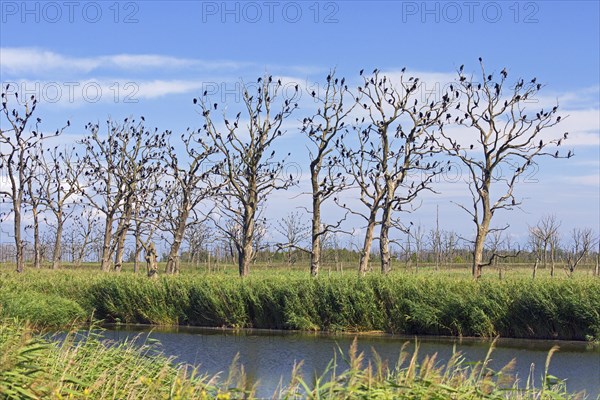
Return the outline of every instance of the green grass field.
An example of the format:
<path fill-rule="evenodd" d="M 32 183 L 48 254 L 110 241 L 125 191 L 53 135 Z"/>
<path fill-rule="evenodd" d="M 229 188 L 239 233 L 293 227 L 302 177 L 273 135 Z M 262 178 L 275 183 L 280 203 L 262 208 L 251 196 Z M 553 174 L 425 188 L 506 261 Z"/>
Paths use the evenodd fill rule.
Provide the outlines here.
<path fill-rule="evenodd" d="M 91 318 L 112 322 L 244 328 L 339 331 L 383 331 L 391 333 L 440 335 L 588 340 L 600 340 L 600 280 L 582 271 L 571 279 L 564 276 L 550 277 L 542 270 L 536 279 L 531 278 L 525 269 L 513 266 L 502 280 L 490 271 L 478 282 L 474 282 L 466 268 L 436 271 L 430 268 L 397 271 L 385 277 L 375 272 L 360 279 L 354 271 L 323 273 L 316 279 L 310 278 L 305 270 L 292 270 L 282 267 L 257 266 L 249 278 L 239 279 L 234 266 L 229 265 L 218 271 L 208 272 L 187 267 L 177 276 L 162 275 L 156 280 L 147 279 L 142 272 L 101 273 L 90 266 L 77 270 L 28 270 L 22 274 L 16 274 L 7 268 L 0 272 L 0 315 L 28 319 L 33 325 L 43 328 L 63 327 L 74 321 L 85 322 Z"/>

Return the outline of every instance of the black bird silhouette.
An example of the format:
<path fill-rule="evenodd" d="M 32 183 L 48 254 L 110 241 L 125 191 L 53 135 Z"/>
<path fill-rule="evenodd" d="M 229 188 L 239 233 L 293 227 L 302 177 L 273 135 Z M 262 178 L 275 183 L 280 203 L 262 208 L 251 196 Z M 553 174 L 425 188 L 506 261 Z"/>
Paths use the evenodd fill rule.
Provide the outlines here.
<path fill-rule="evenodd" d="M 359 75 L 361 75 L 362 77 L 364 70 L 365 69 L 361 69 L 359 73 Z"/>

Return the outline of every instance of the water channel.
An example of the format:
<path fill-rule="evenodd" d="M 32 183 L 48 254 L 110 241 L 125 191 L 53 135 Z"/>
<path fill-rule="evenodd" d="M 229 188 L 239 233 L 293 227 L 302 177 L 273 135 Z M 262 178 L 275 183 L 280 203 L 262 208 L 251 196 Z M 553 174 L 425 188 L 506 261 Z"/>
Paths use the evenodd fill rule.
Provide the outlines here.
<path fill-rule="evenodd" d="M 347 352 L 355 336 L 347 334 L 336 335 L 300 332 L 291 332 L 256 330 L 244 330 L 238 331 L 190 327 L 176 327 L 162 328 L 134 325 L 121 326 L 109 326 L 104 335 L 107 339 L 119 341 L 139 335 L 138 340 L 145 340 L 148 336 L 159 341 L 158 350 L 168 356 L 177 357 L 175 361 L 200 366 L 200 372 L 212 374 L 227 370 L 237 353 L 249 379 L 259 382 L 257 396 L 271 397 L 282 379 L 284 384 L 288 383 L 294 363 L 303 360 L 304 377 L 314 374 L 322 374 L 338 347 Z M 566 380 L 568 391 L 575 392 L 585 390 L 589 399 L 600 398 L 600 346 L 584 342 L 511 339 L 499 339 L 493 352 L 490 367 L 498 371 L 515 357 L 516 365 L 515 371 L 522 382 L 526 381 L 534 364 L 534 375 L 536 387 L 540 385 L 547 353 L 553 345 L 558 344 L 561 348 L 554 354 L 549 370 L 550 374 Z M 468 361 L 482 361 L 490 347 L 490 341 L 467 338 L 418 337 L 420 358 L 437 353 L 439 362 L 444 363 L 451 357 L 454 347 L 463 354 Z M 358 335 L 358 349 L 365 352 L 367 359 L 373 358 L 372 348 L 391 365 L 395 365 L 403 344 L 410 342 L 407 348 L 411 353 L 414 348 L 414 337 L 391 335 Z"/>

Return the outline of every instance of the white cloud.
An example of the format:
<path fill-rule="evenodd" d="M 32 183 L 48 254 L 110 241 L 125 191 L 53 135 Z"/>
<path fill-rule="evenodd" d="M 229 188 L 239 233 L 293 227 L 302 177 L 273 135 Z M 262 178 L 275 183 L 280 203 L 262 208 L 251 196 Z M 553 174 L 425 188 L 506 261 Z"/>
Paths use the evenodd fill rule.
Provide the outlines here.
<path fill-rule="evenodd" d="M 590 186 L 596 187 L 596 188 L 600 187 L 600 174 L 596 173 L 597 174 L 593 174 L 574 176 L 565 176 L 560 179 L 571 184 Z"/>
<path fill-rule="evenodd" d="M 7 73 L 15 75 L 31 73 L 38 73 L 54 72 L 59 70 L 83 73 L 87 73 L 104 68 L 113 68 L 125 70 L 158 69 L 168 69 L 197 68 L 205 70 L 221 70 L 225 69 L 234 70 L 252 65 L 251 64 L 231 61 L 209 61 L 149 54 L 120 54 L 90 57 L 72 57 L 46 50 L 34 48 L 15 48 L 1 47 L 0 52 L 0 68 Z"/>
<path fill-rule="evenodd" d="M 107 103 L 136 103 L 142 99 L 152 99 L 175 94 L 198 92 L 206 82 L 199 80 L 147 80 L 113 79 L 93 79 L 74 81 L 43 81 L 23 80 L 3 83 L 9 85 L 8 93 L 19 92 L 21 98 L 27 99 L 33 94 L 40 103 L 48 105 L 56 104 L 62 106 L 69 106 L 78 107 L 86 104 Z"/>

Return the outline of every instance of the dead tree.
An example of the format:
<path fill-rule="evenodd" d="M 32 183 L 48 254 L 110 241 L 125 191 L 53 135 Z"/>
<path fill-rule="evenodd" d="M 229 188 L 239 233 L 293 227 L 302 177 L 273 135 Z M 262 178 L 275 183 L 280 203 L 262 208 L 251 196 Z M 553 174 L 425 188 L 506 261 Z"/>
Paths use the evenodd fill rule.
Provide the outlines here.
<path fill-rule="evenodd" d="M 347 185 L 346 178 L 337 168 L 339 164 L 337 157 L 333 152 L 335 148 L 334 144 L 344 138 L 340 133 L 344 128 L 348 116 L 354 108 L 355 104 L 346 84 L 345 78 L 339 79 L 335 77 L 335 73 L 331 72 L 327 77 L 323 94 L 314 92 L 310 93 L 317 103 L 318 110 L 313 116 L 304 118 L 302 131 L 309 139 L 314 147 L 309 150 L 310 162 L 309 166 L 312 192 L 312 207 L 310 211 L 312 215 L 311 228 L 311 245 L 310 254 L 311 258 L 310 273 L 313 277 L 318 276 L 321 260 L 321 242 L 325 234 L 339 230 L 343 218 L 334 223 L 323 223 L 321 216 L 321 207 L 324 202 L 342 190 Z M 350 100 L 348 105 L 348 95 Z"/>
<path fill-rule="evenodd" d="M 556 216 L 551 214 L 552 215 L 546 215 L 542 217 L 536 226 L 537 233 L 541 236 L 542 242 L 542 260 L 544 268 L 547 267 L 548 255 L 548 249 L 549 251 L 551 269 L 550 275 L 554 277 L 556 250 L 559 238 L 559 230 L 561 223 L 557 221 Z"/>
<path fill-rule="evenodd" d="M 537 269 L 541 259 L 542 259 L 542 254 L 544 251 L 544 236 L 541 230 L 538 226 L 529 226 L 529 236 L 528 240 L 531 253 L 534 257 L 533 273 L 532 277 L 535 278 L 537 273 Z"/>
<path fill-rule="evenodd" d="M 33 129 L 30 129 L 30 122 L 37 105 L 37 101 L 33 95 L 28 99 L 24 99 L 23 114 L 16 108 L 9 110 L 9 97 L 14 97 L 14 102 L 19 103 L 18 92 L 8 93 L 11 86 L 7 85 L 1 93 L 2 112 L 6 125 L 0 129 L 0 170 L 6 173 L 8 181 L 8 188 L 0 190 L 0 196 L 2 202 L 9 201 L 11 205 L 10 212 L 13 216 L 13 229 L 15 244 L 16 272 L 22 272 L 24 268 L 24 243 L 22 238 L 23 204 L 30 182 L 33 178 L 34 165 L 38 163 L 35 158 L 38 154 L 36 150 L 47 137 L 40 131 L 41 119 L 37 118 L 33 123 Z M 66 127 L 55 132 L 55 136 L 60 134 Z"/>
<path fill-rule="evenodd" d="M 419 264 L 423 254 L 426 241 L 426 236 L 425 231 L 420 223 L 415 226 L 413 225 L 407 230 L 409 235 L 414 239 L 415 259 L 415 272 L 418 272 Z"/>
<path fill-rule="evenodd" d="M 303 221 L 301 215 L 297 212 L 292 212 L 279 220 L 275 230 L 284 237 L 287 241 L 277 244 L 277 250 L 286 250 L 288 267 L 293 264 L 293 251 L 300 251 L 312 254 L 311 252 L 312 251 L 301 245 L 311 236 L 311 232 L 308 227 Z"/>
<path fill-rule="evenodd" d="M 216 152 L 216 147 L 208 144 L 200 136 L 200 130 L 192 131 L 188 129 L 187 133 L 180 135 L 184 150 L 183 157 L 177 155 L 173 146 L 168 144 L 166 154 L 166 171 L 169 181 L 164 184 L 165 202 L 167 212 L 161 213 L 161 224 L 163 230 L 170 234 L 172 241 L 167 259 L 166 272 L 171 274 L 179 272 L 179 252 L 185 237 L 186 230 L 189 226 L 200 222 L 205 218 L 199 216 L 197 207 L 219 189 L 212 180 L 212 176 L 223 166 L 215 163 L 210 163 L 210 156 Z"/>
<path fill-rule="evenodd" d="M 74 253 L 73 258 L 74 267 L 79 267 L 90 250 L 89 247 L 93 242 L 98 231 L 99 218 L 95 216 L 93 209 L 89 208 L 82 208 L 79 213 L 74 215 L 72 219 L 71 229 L 74 231 L 76 237 L 77 249 Z"/>
<path fill-rule="evenodd" d="M 156 150 L 164 146 L 164 136 L 146 130 L 144 126 L 144 118 L 139 122 L 125 118 L 122 124 L 107 121 L 107 136 L 100 137 L 100 124 L 87 124 L 86 129 L 91 133 L 81 141 L 85 148 L 85 154 L 82 161 L 86 167 L 84 174 L 89 184 L 84 191 L 88 204 L 104 215 L 104 236 L 102 248 L 101 269 L 107 272 L 110 268 L 110 260 L 114 253 L 115 269 L 120 270 L 123 258 L 125 238 L 131 224 L 135 202 L 141 183 L 149 181 L 149 176 L 161 169 L 157 161 L 151 162 L 156 156 Z M 114 223 L 118 223 L 116 230 L 113 232 Z"/>
<path fill-rule="evenodd" d="M 571 232 L 571 246 L 567 255 L 567 264 L 565 269 L 568 276 L 572 277 L 578 264 L 586 257 L 592 247 L 594 247 L 596 243 L 593 230 L 589 228 L 582 229 L 578 228 L 574 228 Z"/>
<path fill-rule="evenodd" d="M 434 256 L 435 268 L 437 271 L 440 267 L 442 262 L 442 232 L 440 231 L 439 220 L 439 205 L 436 209 L 436 223 L 435 228 L 432 228 L 429 233 L 429 242 Z"/>
<path fill-rule="evenodd" d="M 403 227 L 394 217 L 393 212 L 409 210 L 420 192 L 431 189 L 432 178 L 441 168 L 438 162 L 430 159 L 433 154 L 439 151 L 433 138 L 434 132 L 440 125 L 440 119 L 450 104 L 447 94 L 440 101 L 428 99 L 420 103 L 417 94 L 420 79 L 412 77 L 405 77 L 403 69 L 396 86 L 387 76 L 383 75 L 376 69 L 371 77 L 363 76 L 364 82 L 358 89 L 361 94 L 356 100 L 363 109 L 366 116 L 360 120 L 356 119 L 354 128 L 357 134 L 358 146 L 355 150 L 345 143 L 341 144 L 342 158 L 346 160 L 346 168 L 361 192 L 361 201 L 368 208 L 366 213 L 352 212 L 363 217 L 366 221 L 366 231 L 358 273 L 365 274 L 368 264 L 376 224 L 381 226 L 379 239 L 381 260 L 381 270 L 384 274 L 390 271 L 390 230 L 394 227 Z M 381 220 L 377 220 L 379 210 L 381 210 Z"/>
<path fill-rule="evenodd" d="M 283 87 L 281 81 L 274 82 L 272 76 L 259 78 L 257 84 L 252 86 L 244 83 L 242 87 L 242 110 L 230 121 L 223 112 L 223 125 L 217 125 L 211 114 L 217 113 L 218 103 L 209 104 L 206 95 L 199 101 L 194 98 L 194 102 L 200 104 L 204 122 L 203 128 L 223 159 L 223 167 L 219 170 L 224 187 L 220 190 L 217 202 L 219 206 L 219 214 L 227 219 L 235 220 L 241 230 L 240 241 L 236 244 L 238 255 L 238 266 L 240 277 L 248 276 L 254 256 L 253 244 L 259 208 L 265 201 L 268 195 L 275 190 L 286 189 L 297 182 L 293 175 L 287 176 L 285 169 L 285 158 L 277 160 L 275 152 L 272 148 L 275 141 L 285 133 L 284 123 L 298 106 L 295 102 L 298 96 L 298 89 L 287 99 L 282 92 Z M 225 227 L 215 221 L 216 226 L 225 232 Z M 243 113 L 247 121 L 240 120 Z"/>
<path fill-rule="evenodd" d="M 521 79 L 511 86 L 506 81 L 508 74 L 505 68 L 496 75 L 487 72 L 480 57 L 480 76 L 466 77 L 463 65 L 458 69 L 458 78 L 450 87 L 459 102 L 456 109 L 446 115 L 446 124 L 440 138 L 440 144 L 448 154 L 466 168 L 467 180 L 472 200 L 471 205 L 457 204 L 472 217 L 476 230 L 473 246 L 472 274 L 476 278 L 480 278 L 483 267 L 490 265 L 490 260 L 484 261 L 483 257 L 485 240 L 488 234 L 499 228 L 490 228 L 493 216 L 499 210 L 511 210 L 520 206 L 522 202 L 516 199 L 514 192 L 520 177 L 542 155 L 558 158 L 570 158 L 573 152 L 561 155 L 559 151 L 549 150 L 549 146 L 559 146 L 567 137 L 567 133 L 560 137 L 552 139 L 541 137 L 543 131 L 560 123 L 561 116 L 557 116 L 558 106 L 544 110 L 526 112 L 525 103 L 536 96 L 543 86 L 534 78 L 527 82 Z M 462 128 L 464 133 L 459 138 L 450 127 Z"/>
<path fill-rule="evenodd" d="M 59 269 L 61 261 L 63 229 L 67 220 L 75 210 L 74 197 L 82 193 L 81 178 L 85 169 L 84 164 L 78 162 L 75 148 L 69 149 L 56 146 L 52 149 L 47 149 L 43 151 L 39 167 L 41 172 L 39 181 L 40 189 L 40 198 L 46 210 L 50 211 L 54 218 L 56 225 L 54 247 L 52 257 L 52 269 Z"/>
<path fill-rule="evenodd" d="M 204 220 L 200 220 L 188 226 L 185 232 L 184 240 L 187 244 L 188 261 L 192 264 L 196 264 L 198 263 L 203 252 L 209 253 L 208 245 L 214 240 L 214 233 L 210 226 Z"/>
<path fill-rule="evenodd" d="M 41 195 L 41 190 L 39 172 L 41 162 L 40 149 L 33 150 L 37 153 L 31 166 L 32 170 L 27 172 L 32 178 L 27 181 L 27 190 L 26 195 L 24 198 L 24 203 L 28 205 L 31 210 L 32 223 L 24 228 L 27 230 L 29 228 L 33 229 L 33 250 L 34 256 L 33 263 L 33 267 L 37 269 L 41 268 L 42 253 L 42 249 L 40 233 L 40 226 L 39 222 L 40 218 L 40 214 L 44 211 L 42 206 Z"/>

